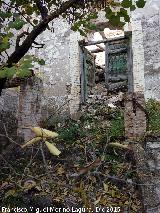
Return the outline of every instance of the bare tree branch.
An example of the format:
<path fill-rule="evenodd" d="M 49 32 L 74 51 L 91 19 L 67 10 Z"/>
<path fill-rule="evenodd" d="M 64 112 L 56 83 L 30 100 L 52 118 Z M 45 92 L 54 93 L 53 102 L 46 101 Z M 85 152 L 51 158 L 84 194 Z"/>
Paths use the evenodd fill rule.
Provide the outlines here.
<path fill-rule="evenodd" d="M 41 44 L 35 41 L 32 43 L 38 46 L 36 47 L 37 46 L 32 46 L 32 47 L 36 48 L 40 49 L 38 48 L 43 48 L 45 44 Z"/>
<path fill-rule="evenodd" d="M 37 37 L 44 31 L 45 31 L 49 23 L 50 22 L 54 19 L 57 18 L 73 5 L 75 2 L 76 4 L 76 0 L 70 0 L 68 1 L 63 3 L 60 8 L 55 11 L 42 20 L 38 25 L 34 27 L 32 31 L 31 31 L 23 42 L 22 45 L 15 49 L 15 50 L 10 56 L 7 61 L 8 67 L 9 67 L 13 66 L 11 65 L 18 62 L 28 51 L 32 46 L 32 45 Z M 5 78 L 1 79 L 0 80 L 0 96 L 3 89 L 7 79 Z"/>
<path fill-rule="evenodd" d="M 20 39 L 26 35 L 28 35 L 30 33 L 25 31 L 23 32 L 19 35 L 17 36 L 16 43 L 16 50 L 18 48 L 20 43 Z"/>
<path fill-rule="evenodd" d="M 44 4 L 42 0 L 36 0 L 35 3 L 36 1 L 36 5 L 40 12 L 43 20 L 44 19 L 46 18 L 48 14 L 48 10 Z"/>
<path fill-rule="evenodd" d="M 27 37 L 24 41 L 21 46 L 20 46 L 12 53 L 7 62 L 8 64 L 8 66 L 12 66 L 13 63 L 17 63 L 28 51 L 34 41 L 37 37 L 39 35 L 47 28 L 49 22 L 56 18 L 57 18 L 69 8 L 71 7 L 74 2 L 76 2 L 76 0 L 70 0 L 62 4 L 62 6 L 57 10 L 51 14 L 49 15 L 43 20 L 29 33 Z"/>

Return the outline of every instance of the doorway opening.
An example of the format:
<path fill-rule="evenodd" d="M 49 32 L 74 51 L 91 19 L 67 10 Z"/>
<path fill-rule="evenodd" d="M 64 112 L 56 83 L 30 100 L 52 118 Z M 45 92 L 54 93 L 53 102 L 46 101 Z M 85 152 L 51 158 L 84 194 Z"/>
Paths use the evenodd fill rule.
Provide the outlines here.
<path fill-rule="evenodd" d="M 120 91 L 126 92 L 127 91 L 132 91 L 132 62 L 131 39 L 131 33 L 125 33 L 121 30 L 110 30 L 106 27 L 103 32 L 104 33 L 95 32 L 92 40 L 86 41 L 81 41 L 80 44 L 82 55 L 82 61 L 81 84 L 81 95 L 82 103 L 86 102 L 87 99 L 93 96 L 97 96 L 99 99 L 102 96 L 106 96 L 110 93 L 116 93 Z"/>

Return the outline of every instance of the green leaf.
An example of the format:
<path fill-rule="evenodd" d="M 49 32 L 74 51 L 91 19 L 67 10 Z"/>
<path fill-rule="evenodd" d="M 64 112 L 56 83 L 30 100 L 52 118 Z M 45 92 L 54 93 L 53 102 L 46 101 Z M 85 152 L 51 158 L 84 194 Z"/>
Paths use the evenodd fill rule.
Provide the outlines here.
<path fill-rule="evenodd" d="M 8 24 L 9 28 L 14 28 L 14 22 L 12 21 L 11 20 Z"/>
<path fill-rule="evenodd" d="M 9 42 L 5 43 L 0 44 L 0 52 L 6 51 L 5 50 L 10 48 L 10 46 Z"/>
<path fill-rule="evenodd" d="M 136 8 L 135 4 L 134 6 L 133 4 L 130 8 L 130 11 L 134 11 Z"/>
<path fill-rule="evenodd" d="M 96 30 L 96 28 L 97 28 L 95 24 L 89 24 L 88 29 L 92 30 Z"/>
<path fill-rule="evenodd" d="M 132 0 L 123 0 L 121 4 L 122 7 L 125 8 L 130 8 L 132 5 Z"/>
<path fill-rule="evenodd" d="M 38 20 L 34 19 L 33 22 L 36 26 L 38 24 Z"/>
<path fill-rule="evenodd" d="M 72 24 L 71 30 L 76 31 L 78 30 L 79 26 L 78 22 L 77 24 L 76 22 L 73 26 Z"/>
<path fill-rule="evenodd" d="M 0 79 L 3 78 L 7 77 L 6 76 L 6 70 L 5 69 L 1 69 L 0 72 Z"/>
<path fill-rule="evenodd" d="M 92 13 L 87 16 L 86 20 L 91 21 L 89 20 L 95 19 L 99 16 L 98 15 L 96 11 L 95 13 Z"/>
<path fill-rule="evenodd" d="M 5 77 L 9 79 L 12 79 L 14 75 L 16 72 L 16 67 L 14 66 L 10 68 L 6 67 L 4 67 L 4 68 L 0 70 L 0 78 L 5 78 Z"/>
<path fill-rule="evenodd" d="M 15 28 L 16 30 L 20 30 L 23 26 L 25 23 L 24 21 L 18 18 L 14 21 L 10 21 L 8 25 L 10 28 Z"/>
<path fill-rule="evenodd" d="M 125 22 L 129 22 L 130 20 L 130 18 L 127 12 L 123 7 L 122 9 L 121 7 L 120 12 L 118 12 L 118 14 L 120 17 L 124 17 Z"/>
<path fill-rule="evenodd" d="M 6 76 L 8 79 L 12 79 L 14 75 L 15 73 L 16 75 L 16 67 L 14 66 L 10 68 L 6 68 Z"/>
<path fill-rule="evenodd" d="M 7 34 L 8 38 L 10 38 L 14 36 L 15 35 L 11 32 L 8 32 Z"/>
<path fill-rule="evenodd" d="M 38 62 L 40 65 L 45 65 L 45 61 L 43 59 L 39 59 Z"/>
<path fill-rule="evenodd" d="M 31 75 L 31 70 L 27 69 L 18 69 L 17 73 L 16 71 L 16 76 L 22 78 L 26 77 Z"/>
<path fill-rule="evenodd" d="M 20 65 L 21 69 L 29 69 L 33 68 L 33 65 L 28 61 L 24 62 L 21 66 Z"/>
<path fill-rule="evenodd" d="M 0 37 L 0 52 L 6 51 L 5 50 L 10 48 L 10 46 L 9 39 L 14 36 L 13 35 L 10 31 L 8 34 L 1 34 Z"/>
<path fill-rule="evenodd" d="M 79 31 L 81 36 L 86 36 L 86 34 L 82 29 L 78 29 L 78 31 Z"/>
<path fill-rule="evenodd" d="M 13 27 L 17 30 L 20 30 L 23 26 L 25 22 L 21 20 L 17 20 L 19 21 L 15 22 L 15 27 Z"/>
<path fill-rule="evenodd" d="M 2 19 L 9 18 L 12 16 L 12 13 L 0 11 L 0 16 Z"/>
<path fill-rule="evenodd" d="M 32 56 L 27 56 L 29 55 L 26 56 L 21 59 L 19 65 L 20 63 L 19 69 L 21 70 L 17 72 L 18 75 L 22 73 L 22 76 L 20 77 L 24 77 L 27 76 L 31 74 L 31 70 L 33 67 L 33 63 L 32 65 L 33 60 Z"/>
<path fill-rule="evenodd" d="M 25 9 L 27 9 L 24 11 L 28 14 L 26 15 L 32 15 L 34 11 L 32 6 L 28 5 L 27 6 Z"/>
<path fill-rule="evenodd" d="M 120 23 L 120 16 L 116 15 L 112 15 L 109 19 L 109 22 L 114 26 L 118 26 Z"/>
<path fill-rule="evenodd" d="M 114 16 L 114 12 L 112 11 L 110 7 L 107 7 L 105 10 L 105 14 L 106 12 L 105 17 L 110 20 L 111 17 Z"/>
<path fill-rule="evenodd" d="M 143 8 L 145 5 L 146 1 L 144 0 L 140 0 L 136 1 L 136 4 L 138 8 Z"/>
<path fill-rule="evenodd" d="M 34 58 L 34 56 L 30 55 L 26 55 L 22 58 L 25 60 L 26 58 L 26 60 L 30 60 L 30 59 Z M 36 58 L 37 57 L 35 57 L 35 58 Z"/>

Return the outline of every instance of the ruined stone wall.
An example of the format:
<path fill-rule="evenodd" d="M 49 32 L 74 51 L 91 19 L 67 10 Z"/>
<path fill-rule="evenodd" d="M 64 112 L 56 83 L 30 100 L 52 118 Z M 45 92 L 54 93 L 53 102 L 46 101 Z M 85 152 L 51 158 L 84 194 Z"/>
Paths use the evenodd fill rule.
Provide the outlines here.
<path fill-rule="evenodd" d="M 71 31 L 67 22 L 61 19 L 57 19 L 52 23 L 54 32 L 47 30 L 38 37 L 37 42 L 44 43 L 45 45 L 43 49 L 33 49 L 29 52 L 39 57 L 44 59 L 46 62 L 45 66 L 37 66 L 35 71 L 42 80 L 44 89 L 43 106 L 43 113 L 44 117 L 48 117 L 50 115 L 58 112 L 68 115 L 73 114 L 79 109 L 81 97 L 80 79 L 82 67 L 80 48 L 78 42 L 82 37 L 76 32 Z M 159 28 L 160 30 L 159 22 L 160 18 L 159 13 L 159 9 L 155 9 L 151 10 L 149 5 L 149 9 L 145 8 L 134 12 L 132 16 L 132 46 L 133 52 L 134 92 L 145 92 L 145 98 L 151 97 L 160 99 L 159 87 L 160 69 L 160 60 L 159 49 L 160 45 L 159 38 Z M 103 16 L 99 18 L 98 22 L 105 21 Z M 151 5 L 151 1 L 149 1 Z"/>
<path fill-rule="evenodd" d="M 82 39 L 82 37 L 78 34 L 80 33 L 72 32 L 71 31 L 70 38 L 70 43 L 69 47 L 70 51 L 69 55 L 70 61 L 70 87 L 71 89 L 69 97 L 69 107 L 70 115 L 74 115 L 78 110 L 80 106 L 81 92 L 81 87 L 80 78 L 82 66 L 82 61 L 80 60 L 81 56 L 81 52 L 80 47 L 78 41 Z"/>
<path fill-rule="evenodd" d="M 160 10 L 153 10 L 155 11 L 150 11 L 150 14 L 145 16 L 142 21 L 143 34 L 144 48 L 144 57 L 145 61 L 144 65 L 145 75 L 145 94 L 146 98 L 154 98 L 160 100 L 160 51 Z"/>
<path fill-rule="evenodd" d="M 35 49 L 35 55 L 45 60 L 45 66 L 37 67 L 38 72 L 40 69 L 40 76 L 43 81 L 44 91 L 44 99 L 43 103 L 46 114 L 45 114 L 46 118 L 48 116 L 47 114 L 49 114 L 54 113 L 55 109 L 56 109 L 60 107 L 66 103 L 66 108 L 68 107 L 67 102 L 67 87 L 70 83 L 70 61 L 69 57 L 70 31 L 67 24 L 68 23 L 58 20 L 56 20 L 53 24 L 54 32 L 47 30 L 38 37 L 37 41 L 40 41 L 40 43 L 44 43 L 45 45 L 43 49 Z"/>
<path fill-rule="evenodd" d="M 89 94 L 90 96 L 92 88 L 95 86 L 95 70 L 96 72 L 95 68 L 96 70 L 95 63 L 95 56 L 86 49 L 85 50 L 85 73 L 87 82 L 85 83 L 87 83 L 86 88 L 87 86 L 86 91 L 88 96 Z"/>
<path fill-rule="evenodd" d="M 10 137 L 14 140 L 18 139 L 17 138 L 17 134 L 18 120 L 17 114 L 18 96 L 18 90 L 17 88 L 15 89 L 4 89 L 2 92 L 2 96 L 0 96 L 0 138 L 1 146 L 0 150 L 4 147 L 9 143 L 9 141 L 6 136 L 8 135 Z"/>
<path fill-rule="evenodd" d="M 26 141 L 34 137 L 34 135 L 31 130 L 32 129 L 28 129 L 28 127 L 38 126 L 42 126 L 42 104 L 43 88 L 43 84 L 41 79 L 37 77 L 33 77 L 29 78 L 26 78 L 22 83 L 20 86 L 19 98 L 18 109 L 18 136 L 22 138 Z"/>
<path fill-rule="evenodd" d="M 48 117 L 52 114 L 58 114 L 56 113 L 64 114 L 68 115 L 73 113 L 78 110 L 80 102 L 80 70 L 81 72 L 80 65 L 81 67 L 80 60 L 80 53 L 78 41 L 81 39 L 81 35 L 70 30 L 70 27 L 67 22 L 61 19 L 56 19 L 53 23 L 54 32 L 47 30 L 38 37 L 37 41 L 41 41 L 45 44 L 44 48 L 39 50 L 35 50 L 35 55 L 39 57 L 44 59 L 46 63 L 45 66 L 37 67 L 38 73 L 40 69 L 40 76 L 43 81 L 44 91 L 44 97 L 43 104 L 44 112 L 44 117 Z"/>
<path fill-rule="evenodd" d="M 144 56 L 143 38 L 143 35 L 141 21 L 141 17 L 137 16 L 136 15 L 136 14 L 132 16 L 132 41 L 133 59 L 133 86 L 134 92 L 139 92 L 144 93 Z"/>
<path fill-rule="evenodd" d="M 2 91 L 2 95 L 0 98 L 0 142 L 9 143 L 8 137 L 15 141 L 19 142 L 24 139 L 27 140 L 31 139 L 33 135 L 30 130 L 25 127 L 36 126 L 41 126 L 42 124 L 42 106 L 43 90 L 43 86 L 42 81 L 40 78 L 36 77 L 30 77 L 32 78 L 27 78 L 22 81 L 20 86 L 16 88 L 5 89 Z"/>
<path fill-rule="evenodd" d="M 145 104 L 144 95 L 141 93 L 137 93 L 135 94 L 129 94 L 124 98 L 125 100 L 124 120 L 125 131 L 125 135 L 126 139 L 132 140 L 135 139 L 139 139 L 143 137 L 145 135 L 146 131 L 146 119 L 145 108 Z"/>
<path fill-rule="evenodd" d="M 146 99 L 150 98 L 154 98 L 160 101 L 160 54 L 159 56 L 160 48 L 160 2 L 156 0 L 148 0 L 146 6 L 142 9 L 137 9 L 132 15 L 132 37 L 133 59 L 133 67 L 134 89 L 135 92 L 140 92 L 145 93 L 145 97 Z"/>

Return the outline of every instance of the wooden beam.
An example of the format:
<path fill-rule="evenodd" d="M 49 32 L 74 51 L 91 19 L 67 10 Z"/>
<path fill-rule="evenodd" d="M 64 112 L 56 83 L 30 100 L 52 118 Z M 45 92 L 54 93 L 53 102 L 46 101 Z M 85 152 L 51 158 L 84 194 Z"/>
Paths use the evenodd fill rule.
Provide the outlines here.
<path fill-rule="evenodd" d="M 104 51 L 105 51 L 105 48 L 98 44 L 96 44 L 97 47 Z"/>
<path fill-rule="evenodd" d="M 110 50 L 109 49 L 109 54 L 113 54 L 122 53 L 126 53 L 127 52 L 127 48 L 118 48 L 120 49 Z"/>
<path fill-rule="evenodd" d="M 105 45 L 105 81 L 106 87 L 108 90 L 109 76 L 109 54 L 108 56 L 109 50 L 109 46 L 108 41 Z"/>
<path fill-rule="evenodd" d="M 82 46 L 87 46 L 99 44 L 104 43 L 110 42 L 114 41 L 112 42 L 117 41 L 119 41 L 128 39 L 128 37 L 126 36 L 119 36 L 121 37 L 110 38 L 98 41 L 93 41 L 85 42 L 84 40 L 79 42 L 79 45 Z"/>
<path fill-rule="evenodd" d="M 98 48 L 94 50 L 89 51 L 92 53 L 95 53 L 104 52 L 104 50 Z"/>
<path fill-rule="evenodd" d="M 127 56 L 128 60 L 127 60 L 128 76 L 128 92 L 133 93 L 134 91 L 133 72 L 133 59 L 132 44 L 132 38 L 130 35 L 129 40 L 129 44 L 127 50 Z"/>

